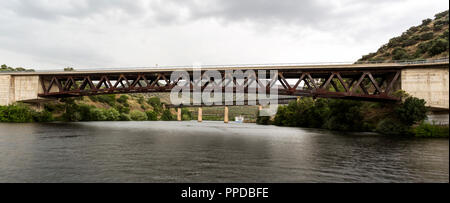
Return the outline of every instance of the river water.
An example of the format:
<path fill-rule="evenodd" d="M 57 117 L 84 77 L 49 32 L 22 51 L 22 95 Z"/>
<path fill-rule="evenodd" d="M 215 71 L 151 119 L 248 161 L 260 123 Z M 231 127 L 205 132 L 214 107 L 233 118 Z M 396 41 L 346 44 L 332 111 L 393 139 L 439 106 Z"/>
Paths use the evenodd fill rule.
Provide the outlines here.
<path fill-rule="evenodd" d="M 231 123 L 213 122 L 198 123 L 194 121 L 188 122 L 105 122 L 30 124 L 12 124 L 0 123 L 0 182 L 445 182 L 449 183 L 449 139 L 407 139 L 391 138 L 369 133 L 340 133 L 322 130 Z"/>

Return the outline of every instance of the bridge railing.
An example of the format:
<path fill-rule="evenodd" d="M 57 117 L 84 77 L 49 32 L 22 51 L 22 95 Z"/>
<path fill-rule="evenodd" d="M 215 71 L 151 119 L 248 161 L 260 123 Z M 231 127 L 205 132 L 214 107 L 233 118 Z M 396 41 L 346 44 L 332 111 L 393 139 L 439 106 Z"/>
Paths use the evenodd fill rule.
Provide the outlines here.
<path fill-rule="evenodd" d="M 87 68 L 75 68 L 75 70 L 69 72 L 86 71 L 108 71 L 131 70 L 146 70 L 150 69 L 154 70 L 163 69 L 179 69 L 197 67 L 201 67 L 202 69 L 215 68 L 243 68 L 268 67 L 282 67 L 297 66 L 320 65 L 343 65 L 366 64 L 422 64 L 442 63 L 449 62 L 449 57 L 444 58 L 435 59 L 413 60 L 402 60 L 380 61 L 368 61 L 346 62 L 319 62 L 297 63 L 276 63 L 254 64 L 236 64 L 214 65 L 195 65 L 173 66 L 158 66 L 158 65 L 151 67 L 111 67 L 99 68 L 95 67 Z M 64 69 L 39 69 L 41 70 L 36 70 L 36 72 L 62 72 Z"/>
<path fill-rule="evenodd" d="M 142 67 L 123 67 L 103 68 L 97 69 L 99 68 L 76 68 L 80 71 L 105 70 L 130 70 L 159 69 L 177 69 L 197 67 L 201 67 L 202 69 L 215 68 L 244 68 L 267 67 L 282 67 L 297 66 L 320 65 L 342 65 L 365 64 L 389 64 L 393 63 L 398 64 L 423 64 L 438 63 L 449 62 L 449 58 L 448 57 L 444 58 L 435 59 L 417 60 L 403 60 L 381 61 L 370 61 L 348 62 L 316 62 L 294 63 L 275 63 L 253 64 L 236 64 L 214 65 L 195 65 L 173 66 L 164 66 Z"/>

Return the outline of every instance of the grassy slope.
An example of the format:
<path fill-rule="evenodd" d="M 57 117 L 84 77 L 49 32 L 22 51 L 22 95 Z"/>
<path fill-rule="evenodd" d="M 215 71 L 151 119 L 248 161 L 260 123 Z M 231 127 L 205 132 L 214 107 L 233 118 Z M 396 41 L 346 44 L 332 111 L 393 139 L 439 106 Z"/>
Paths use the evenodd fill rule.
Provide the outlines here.
<path fill-rule="evenodd" d="M 170 97 L 169 93 L 148 93 L 144 94 L 125 94 L 129 97 L 128 102 L 130 110 L 133 111 L 135 110 L 144 112 L 146 111 L 153 110 L 153 107 L 145 102 L 142 104 L 139 103 L 139 98 L 143 97 L 146 102 L 148 98 L 155 97 L 160 98 L 162 103 L 170 103 Z M 252 121 L 256 121 L 256 117 L 258 110 L 258 106 L 230 106 L 229 109 L 229 116 L 230 120 L 234 120 L 235 117 L 240 115 L 244 116 L 247 120 Z M 223 120 L 224 111 L 224 107 L 203 107 L 204 120 Z M 90 97 L 85 96 L 85 97 L 78 98 L 75 102 L 78 104 L 86 104 L 97 108 L 108 109 L 113 107 L 105 102 L 96 101 L 92 101 Z M 196 119 L 197 113 L 197 108 L 188 108 L 189 112 L 190 110 Z M 54 116 L 60 116 L 63 112 L 54 112 Z M 176 109 L 171 109 L 172 114 L 176 114 Z M 57 104 L 64 104 L 56 101 L 50 103 Z M 115 95 L 116 100 L 122 95 Z"/>
<path fill-rule="evenodd" d="M 426 59 L 431 59 L 447 57 L 449 56 L 448 36 L 449 26 L 449 15 L 448 11 L 449 10 L 436 14 L 434 19 L 427 19 L 423 20 L 422 25 L 414 26 L 409 29 L 400 36 L 392 38 L 388 43 L 380 47 L 377 52 L 371 53 L 362 57 L 359 61 L 378 61 L 401 60 Z M 436 44 L 438 40 L 446 44 L 442 52 L 438 51 L 432 51 L 432 49 L 438 50 L 439 46 Z"/>

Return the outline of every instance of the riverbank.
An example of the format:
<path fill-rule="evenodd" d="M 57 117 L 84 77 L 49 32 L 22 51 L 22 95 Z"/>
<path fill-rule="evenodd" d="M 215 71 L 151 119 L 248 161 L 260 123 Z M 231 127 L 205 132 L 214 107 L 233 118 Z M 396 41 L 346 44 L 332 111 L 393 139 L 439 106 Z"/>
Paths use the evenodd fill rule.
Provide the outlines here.
<path fill-rule="evenodd" d="M 424 122 L 427 111 L 424 101 L 413 97 L 407 97 L 402 104 L 390 104 L 344 100 L 303 98 L 299 101 L 293 102 L 286 106 L 280 106 L 275 117 L 257 117 L 254 121 L 259 124 L 268 125 L 315 128 L 337 131 L 374 132 L 391 136 L 441 137 L 449 138 L 448 125 L 440 125 Z M 63 99 L 45 104 L 43 111 L 36 111 L 24 104 L 16 104 L 8 106 L 0 106 L 0 122 L 13 122 L 17 123 L 62 121 L 66 122 L 89 121 L 176 121 L 175 109 L 165 109 L 164 104 L 159 97 L 150 97 L 146 98 L 141 95 L 134 96 L 124 95 L 100 95 L 85 97 Z M 224 120 L 218 107 L 210 107 L 208 113 L 205 107 L 203 120 Z M 195 109 L 181 108 L 182 121 L 196 120 Z M 238 115 L 244 111 L 241 106 L 234 110 L 234 116 Z M 244 113 L 251 114 L 256 108 L 247 107 Z M 230 121 L 235 120 L 232 115 Z"/>
<path fill-rule="evenodd" d="M 0 115 L 0 122 L 39 122 L 62 121 L 70 122 L 75 121 L 141 121 L 145 120 L 152 121 L 159 120 L 170 121 L 176 119 L 177 109 L 173 108 L 168 109 L 164 108 L 165 104 L 170 103 L 170 94 L 166 93 L 147 93 L 143 94 L 100 95 L 96 96 L 86 96 L 74 98 L 68 98 L 51 101 L 43 104 L 43 109 L 36 111 L 25 104 L 18 103 L 13 105 L 0 107 L 5 112 L 12 112 Z M 256 122 L 258 111 L 258 106 L 229 106 L 229 120 L 233 122 L 236 116 L 244 116 L 247 122 Z M 203 120 L 223 121 L 224 111 L 223 107 L 212 106 L 203 108 Z M 37 115 L 43 113 L 48 116 L 44 119 L 34 119 L 28 116 L 24 119 L 14 119 L 15 109 L 20 109 L 31 114 Z M 197 120 L 197 108 L 191 107 L 181 108 L 182 120 Z"/>
<path fill-rule="evenodd" d="M 430 138 L 434 137 L 445 138 L 449 138 L 449 126 L 423 122 L 427 117 L 427 109 L 425 106 L 425 101 L 414 97 L 405 96 L 404 101 L 398 104 L 387 104 L 381 103 L 331 99 L 320 99 L 302 98 L 301 100 L 292 102 L 286 106 L 280 106 L 275 117 L 258 117 L 257 124 L 297 127 L 319 128 L 337 131 L 374 132 L 391 136 L 405 136 L 426 137 Z"/>
<path fill-rule="evenodd" d="M 126 95 L 101 95 L 75 98 L 67 98 L 56 101 L 45 103 L 43 111 L 37 111 L 24 104 L 19 103 L 7 106 L 0 106 L 0 122 L 14 122 L 18 123 L 35 122 L 40 122 L 63 121 L 67 122 L 86 121 L 152 121 L 161 120 L 168 121 L 175 120 L 174 110 L 164 108 L 163 104 L 158 97 L 145 98 L 141 96 L 134 97 Z M 182 111 L 183 120 L 188 120 L 192 119 L 192 114 L 184 108 Z"/>

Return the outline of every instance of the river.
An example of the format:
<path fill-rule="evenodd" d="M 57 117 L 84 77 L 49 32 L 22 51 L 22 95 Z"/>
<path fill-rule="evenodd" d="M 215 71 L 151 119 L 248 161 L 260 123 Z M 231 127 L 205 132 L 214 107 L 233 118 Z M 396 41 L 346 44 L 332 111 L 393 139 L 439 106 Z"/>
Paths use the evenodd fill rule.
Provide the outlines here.
<path fill-rule="evenodd" d="M 370 133 L 343 133 L 314 129 L 294 128 L 218 122 L 205 122 L 201 123 L 191 122 L 118 122 L 42 123 L 14 124 L 0 123 L 0 182 L 445 182 L 449 183 L 449 139 L 439 139 L 391 138 Z"/>

